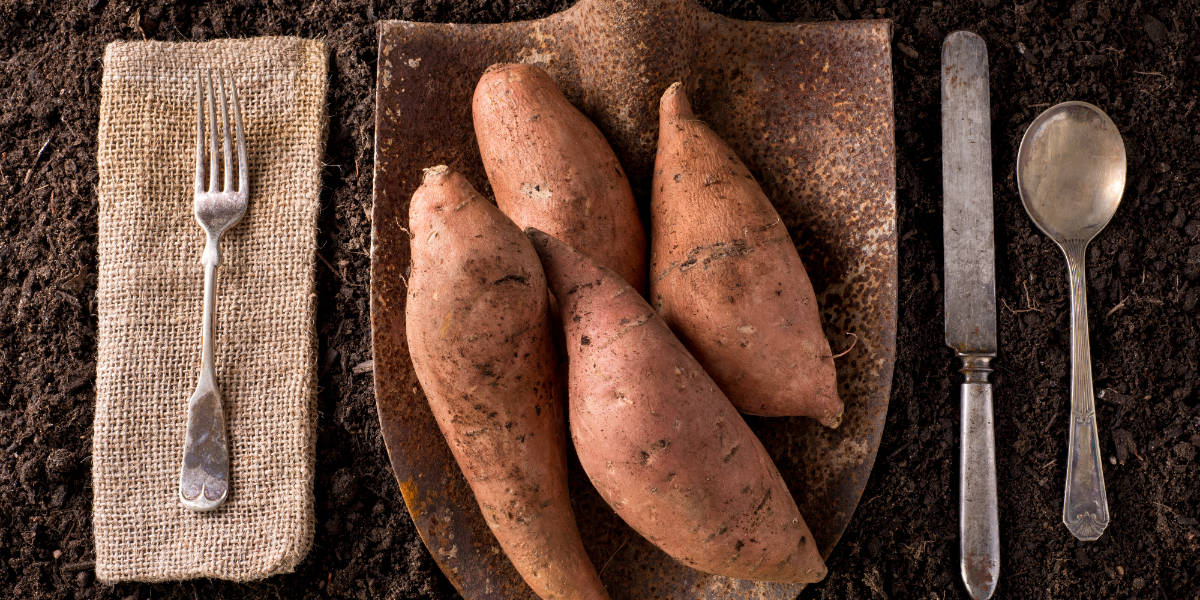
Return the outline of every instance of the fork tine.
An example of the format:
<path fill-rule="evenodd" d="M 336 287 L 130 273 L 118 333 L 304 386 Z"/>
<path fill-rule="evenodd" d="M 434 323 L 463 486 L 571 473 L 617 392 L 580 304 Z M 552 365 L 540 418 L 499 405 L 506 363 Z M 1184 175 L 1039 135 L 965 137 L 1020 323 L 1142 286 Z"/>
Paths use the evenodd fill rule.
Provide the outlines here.
<path fill-rule="evenodd" d="M 204 186 L 203 182 L 204 174 L 204 116 L 202 75 L 199 69 L 197 69 L 196 103 L 197 119 L 196 156 L 194 187 L 197 194 L 204 192 Z"/>
<path fill-rule="evenodd" d="M 221 113 L 223 124 L 223 141 L 224 175 L 223 180 L 224 184 L 223 191 L 228 192 L 232 191 L 232 160 L 231 137 L 227 101 L 225 90 L 225 76 L 224 72 L 218 71 L 218 80 L 220 93 L 221 107 Z"/>
<path fill-rule="evenodd" d="M 211 71 L 209 71 L 207 79 L 207 88 L 209 108 L 210 137 L 209 150 L 209 180 L 208 191 L 212 192 L 217 190 L 218 178 L 218 161 L 217 118 L 217 114 Z"/>
<path fill-rule="evenodd" d="M 246 193 L 248 189 L 248 164 L 242 118 L 236 84 L 231 73 L 229 73 L 230 85 L 232 97 L 238 155 L 238 160 L 239 184 L 237 192 L 242 193 Z"/>

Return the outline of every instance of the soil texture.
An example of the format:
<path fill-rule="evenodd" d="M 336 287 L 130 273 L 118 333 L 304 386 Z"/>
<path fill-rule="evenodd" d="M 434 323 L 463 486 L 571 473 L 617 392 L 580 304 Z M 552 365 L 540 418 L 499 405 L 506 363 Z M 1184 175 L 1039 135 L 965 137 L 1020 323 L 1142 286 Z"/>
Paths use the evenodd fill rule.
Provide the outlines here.
<path fill-rule="evenodd" d="M 380 438 L 372 392 L 368 296 L 373 120 L 377 20 L 490 22 L 539 17 L 566 7 L 567 0 L 334 0 L 302 6 L 259 0 L 220 2 L 7 0 L 0 7 L 0 274 L 0 588 L 13 598 L 455 598 L 407 517 Z M 991 64 L 1000 355 L 993 375 L 1003 563 L 998 598 L 1195 598 L 1200 592 L 1200 377 L 1200 127 L 1200 4 L 1196 0 L 1154 1 L 1001 2 L 703 0 L 714 11 L 741 18 L 782 21 L 875 18 L 893 19 L 900 269 L 898 354 L 891 407 L 877 463 L 853 522 L 829 562 L 830 576 L 804 592 L 804 598 L 959 598 L 957 515 L 958 361 L 943 343 L 939 60 L 943 36 L 960 27 L 976 31 L 988 42 Z M 330 122 L 319 237 L 318 306 L 320 411 L 316 489 L 318 526 L 312 551 L 295 573 L 247 585 L 214 581 L 106 586 L 95 581 L 91 518 L 90 459 L 96 348 L 96 138 L 103 46 L 119 39 L 197 40 L 260 35 L 324 37 L 331 44 Z M 1064 257 L 1023 213 L 1012 172 L 1023 128 L 1043 109 L 1064 100 L 1085 100 L 1105 108 L 1125 136 L 1129 174 L 1122 207 L 1088 252 L 1092 358 L 1112 523 L 1099 542 L 1078 543 L 1060 523 L 1066 452 L 1069 308 Z"/>

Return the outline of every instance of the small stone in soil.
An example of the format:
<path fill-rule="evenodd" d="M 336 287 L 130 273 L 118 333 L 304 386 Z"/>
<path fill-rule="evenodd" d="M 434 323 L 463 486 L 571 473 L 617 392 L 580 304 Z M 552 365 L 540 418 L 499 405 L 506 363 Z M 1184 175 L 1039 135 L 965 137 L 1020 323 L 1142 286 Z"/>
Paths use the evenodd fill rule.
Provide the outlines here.
<path fill-rule="evenodd" d="M 49 453 L 46 460 L 46 474 L 49 479 L 56 482 L 64 480 L 72 471 L 74 467 L 75 461 L 70 451 L 62 448 L 56 448 Z"/>
<path fill-rule="evenodd" d="M 1155 45 L 1162 44 L 1165 40 L 1168 33 L 1164 24 L 1157 18 L 1146 13 L 1143 17 L 1143 26 L 1147 35 Z"/>

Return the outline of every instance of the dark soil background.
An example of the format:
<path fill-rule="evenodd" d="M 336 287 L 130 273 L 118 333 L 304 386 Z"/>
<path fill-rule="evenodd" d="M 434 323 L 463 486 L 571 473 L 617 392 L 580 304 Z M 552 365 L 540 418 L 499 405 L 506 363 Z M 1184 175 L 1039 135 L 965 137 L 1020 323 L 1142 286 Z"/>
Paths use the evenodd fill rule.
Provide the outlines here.
<path fill-rule="evenodd" d="M 415 533 L 390 472 L 375 415 L 370 370 L 357 367 L 370 359 L 368 290 L 376 20 L 391 18 L 432 21 L 492 22 L 542 16 L 568 5 L 567 0 L 397 0 L 336 0 L 299 7 L 271 0 L 208 3 L 0 0 L 0 381 L 0 596 L 19 598 L 455 598 Z M 1003 570 L 998 598 L 1200 598 L 1200 390 L 1197 385 L 1200 254 L 1200 3 L 1132 0 L 915 2 L 706 0 L 704 4 L 723 14 L 761 20 L 822 20 L 883 17 L 893 19 L 900 266 L 900 325 L 893 399 L 876 467 L 854 521 L 829 561 L 830 577 L 805 591 L 806 598 L 964 598 L 957 573 L 957 362 L 942 340 L 939 64 L 942 37 L 956 28 L 970 28 L 985 37 L 991 53 L 1000 352 L 995 379 Z M 245 586 L 207 580 L 154 585 L 101 585 L 94 582 L 90 511 L 90 447 L 96 338 L 96 136 L 103 47 L 116 39 L 200 40 L 266 34 L 324 37 L 331 44 L 330 124 L 319 248 L 320 422 L 316 490 L 318 522 L 314 547 L 296 573 Z M 1079 544 L 1060 523 L 1066 438 L 1068 317 L 1065 265 L 1058 250 L 1034 228 L 1020 207 L 1012 172 L 1023 129 L 1041 109 L 1068 98 L 1090 101 L 1105 108 L 1126 136 L 1129 175 L 1124 204 L 1089 252 L 1092 349 L 1112 523 L 1100 542 Z"/>

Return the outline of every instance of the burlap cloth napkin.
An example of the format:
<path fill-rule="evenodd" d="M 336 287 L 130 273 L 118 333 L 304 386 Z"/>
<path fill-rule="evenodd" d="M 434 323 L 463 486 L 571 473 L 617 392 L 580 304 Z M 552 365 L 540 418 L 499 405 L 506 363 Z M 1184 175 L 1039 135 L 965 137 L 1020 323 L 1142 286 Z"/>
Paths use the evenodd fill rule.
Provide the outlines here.
<path fill-rule="evenodd" d="M 250 580 L 293 570 L 310 548 L 314 528 L 315 398 L 314 264 L 327 80 L 327 50 L 324 42 L 291 38 L 261 38 L 200 43 L 120 42 L 109 45 L 105 54 L 98 141 L 99 209 L 98 351 L 93 451 L 94 532 L 97 576 L 101 581 L 156 581 L 203 577 Z M 216 371 L 226 413 L 231 465 L 230 495 L 222 507 L 211 513 L 193 513 L 179 504 L 178 484 L 187 400 L 196 385 L 200 358 L 203 270 L 200 261 L 204 238 L 192 215 L 197 71 L 210 68 L 228 69 L 236 81 L 243 112 L 250 167 L 249 208 L 243 220 L 224 235 L 219 271 L 216 328 Z"/>

